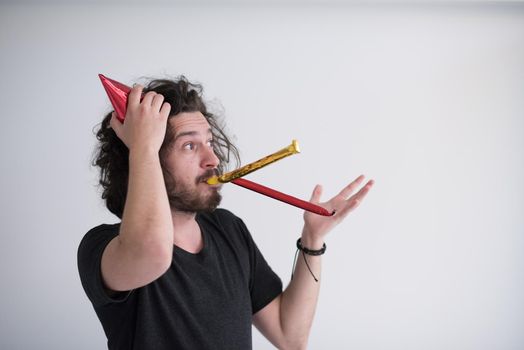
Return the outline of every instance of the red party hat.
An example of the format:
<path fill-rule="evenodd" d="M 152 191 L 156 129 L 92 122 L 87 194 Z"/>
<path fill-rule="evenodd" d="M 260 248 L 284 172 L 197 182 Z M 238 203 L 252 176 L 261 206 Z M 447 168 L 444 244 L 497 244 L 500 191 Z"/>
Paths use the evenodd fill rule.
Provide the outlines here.
<path fill-rule="evenodd" d="M 118 120 L 123 122 L 125 117 L 127 106 L 127 101 L 129 93 L 131 88 L 119 82 L 106 77 L 99 73 L 99 77 L 113 106 Z"/>

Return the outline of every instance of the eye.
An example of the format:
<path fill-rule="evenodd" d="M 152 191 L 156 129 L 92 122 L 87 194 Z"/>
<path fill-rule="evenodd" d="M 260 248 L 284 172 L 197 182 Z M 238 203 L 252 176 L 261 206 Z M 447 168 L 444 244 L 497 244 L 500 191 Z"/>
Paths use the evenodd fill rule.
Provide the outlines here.
<path fill-rule="evenodd" d="M 183 146 L 183 149 L 186 150 L 193 150 L 194 148 L 194 144 L 191 142 L 187 142 L 189 143 L 185 143 Z"/>
<path fill-rule="evenodd" d="M 211 139 L 207 141 L 207 145 L 212 148 L 213 148 L 214 144 L 214 140 L 212 139 Z"/>

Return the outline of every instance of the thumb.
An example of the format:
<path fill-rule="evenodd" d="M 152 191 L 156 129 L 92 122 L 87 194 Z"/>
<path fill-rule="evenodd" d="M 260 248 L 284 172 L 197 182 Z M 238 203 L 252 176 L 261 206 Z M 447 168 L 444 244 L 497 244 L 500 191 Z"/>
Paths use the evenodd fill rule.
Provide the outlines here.
<path fill-rule="evenodd" d="M 110 126 L 112 130 L 116 133 L 117 137 L 125 143 L 123 139 L 123 124 L 117 119 L 116 114 L 114 111 L 110 120 Z"/>
<path fill-rule="evenodd" d="M 318 204 L 320 200 L 320 198 L 322 194 L 322 186 L 318 184 L 317 184 L 313 190 L 310 200 L 311 203 Z"/>
<path fill-rule="evenodd" d="M 122 122 L 119 122 L 121 121 L 117 119 L 116 114 L 114 111 L 112 114 L 111 112 L 111 119 L 109 120 L 109 124 L 114 131 L 118 134 L 118 133 L 122 127 Z"/>

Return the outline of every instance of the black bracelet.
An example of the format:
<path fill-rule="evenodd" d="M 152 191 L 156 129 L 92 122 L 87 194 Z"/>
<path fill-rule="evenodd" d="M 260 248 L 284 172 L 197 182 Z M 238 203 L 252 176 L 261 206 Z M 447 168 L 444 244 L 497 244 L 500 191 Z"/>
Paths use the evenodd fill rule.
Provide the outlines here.
<path fill-rule="evenodd" d="M 306 265 L 310 273 L 316 282 L 318 282 L 318 280 L 313 273 L 309 265 L 305 255 L 319 256 L 324 254 L 326 250 L 326 244 L 324 243 L 321 249 L 317 250 L 313 250 L 303 247 L 301 243 L 301 239 L 300 237 L 297 241 L 297 250 L 294 259 L 293 263 L 291 279 L 293 279 L 297 256 L 298 252 L 301 251 Z"/>
<path fill-rule="evenodd" d="M 302 246 L 301 239 L 302 238 L 299 238 L 296 244 L 297 248 L 306 254 L 310 255 L 315 256 L 323 255 L 325 253 L 326 249 L 326 244 L 324 243 L 321 249 L 317 250 L 312 250 Z"/>

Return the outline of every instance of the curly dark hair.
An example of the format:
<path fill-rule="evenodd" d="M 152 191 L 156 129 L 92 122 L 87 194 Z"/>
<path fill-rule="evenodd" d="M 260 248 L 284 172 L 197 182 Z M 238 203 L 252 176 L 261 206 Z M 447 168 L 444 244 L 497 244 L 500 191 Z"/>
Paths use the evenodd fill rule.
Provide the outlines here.
<path fill-rule="evenodd" d="M 169 118 L 174 117 L 183 112 L 201 112 L 210 125 L 214 143 L 214 151 L 219 160 L 218 171 L 222 174 L 230 160 L 230 155 L 234 157 L 237 167 L 240 163 L 239 151 L 230 140 L 224 131 L 224 125 L 218 120 L 216 116 L 208 111 L 202 97 L 203 89 L 201 85 L 189 82 L 186 77 L 181 76 L 173 80 L 165 79 L 154 79 L 145 86 L 143 92 L 154 91 L 164 96 L 164 101 L 170 103 L 171 107 Z M 126 146 L 118 137 L 110 125 L 111 113 L 107 113 L 95 134 L 99 142 L 93 158 L 92 165 L 100 168 L 100 174 L 99 183 L 103 189 L 102 196 L 106 203 L 107 209 L 118 217 L 122 218 L 127 191 L 129 168 L 128 156 L 129 152 Z M 168 127 L 159 154 L 164 174 L 167 175 L 163 165 L 170 145 L 174 139 L 174 131 Z"/>

